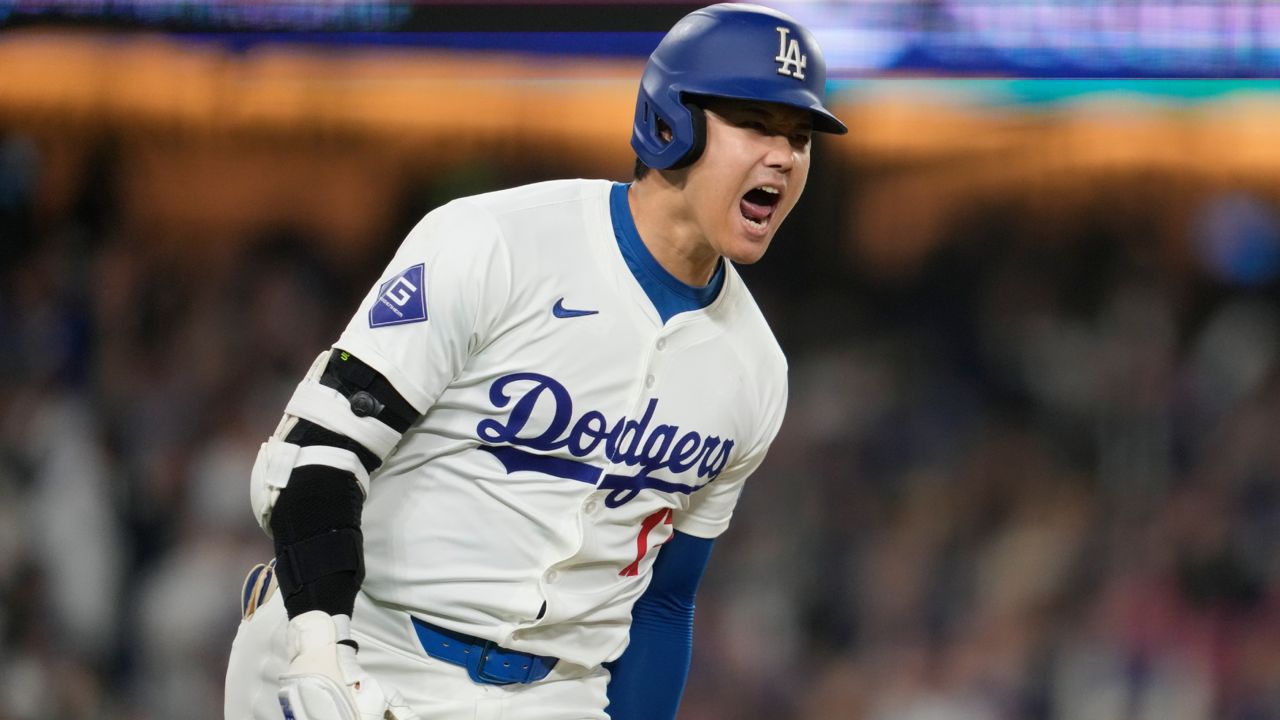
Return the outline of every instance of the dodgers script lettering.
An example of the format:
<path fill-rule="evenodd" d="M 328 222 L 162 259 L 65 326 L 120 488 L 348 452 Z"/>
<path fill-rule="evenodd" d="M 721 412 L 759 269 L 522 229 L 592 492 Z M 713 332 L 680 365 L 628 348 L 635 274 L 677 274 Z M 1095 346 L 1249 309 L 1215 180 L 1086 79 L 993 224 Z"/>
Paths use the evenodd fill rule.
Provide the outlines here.
<path fill-rule="evenodd" d="M 621 417 L 609 422 L 604 413 L 590 409 L 574 419 L 572 396 L 562 384 L 547 375 L 527 372 L 507 375 L 496 380 L 490 388 L 489 400 L 497 408 L 511 408 L 505 420 L 485 419 L 476 426 L 477 435 L 483 442 L 547 452 L 566 449 L 575 458 L 587 457 L 603 445 L 603 454 L 610 462 L 639 469 L 635 476 L 606 475 L 600 483 L 601 487 L 619 489 L 609 504 L 614 506 L 627 502 L 641 489 L 654 488 L 669 492 L 691 493 L 703 486 L 683 485 L 653 478 L 651 474 L 662 469 L 677 474 L 693 471 L 697 478 L 715 479 L 727 465 L 735 442 L 670 424 L 651 425 L 658 406 L 658 398 L 650 398 L 640 418 Z M 504 462 L 509 468 L 535 469 L 555 475 L 595 483 L 599 473 L 585 474 L 546 462 L 530 462 L 526 453 L 523 462 Z M 543 417 L 550 416 L 550 422 L 540 431 L 526 432 L 530 419 L 540 404 L 545 404 Z M 511 457 L 492 450 L 501 458 Z"/>

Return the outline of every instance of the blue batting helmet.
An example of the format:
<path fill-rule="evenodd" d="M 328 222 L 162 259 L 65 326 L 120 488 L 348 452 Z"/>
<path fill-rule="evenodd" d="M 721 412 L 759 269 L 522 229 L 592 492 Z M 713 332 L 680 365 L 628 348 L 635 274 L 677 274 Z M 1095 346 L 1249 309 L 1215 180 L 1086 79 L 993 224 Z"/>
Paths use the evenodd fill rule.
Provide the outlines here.
<path fill-rule="evenodd" d="M 692 12 L 674 25 L 651 55 L 641 78 L 632 136 L 632 148 L 647 166 L 659 169 L 676 168 L 691 164 L 701 154 L 705 140 L 704 115 L 691 99 L 698 96 L 765 101 L 810 110 L 816 131 L 844 134 L 848 128 L 824 107 L 826 70 L 821 51 L 811 33 L 786 14 L 757 5 L 722 3 Z M 663 138 L 658 120 L 670 129 L 671 139 Z"/>

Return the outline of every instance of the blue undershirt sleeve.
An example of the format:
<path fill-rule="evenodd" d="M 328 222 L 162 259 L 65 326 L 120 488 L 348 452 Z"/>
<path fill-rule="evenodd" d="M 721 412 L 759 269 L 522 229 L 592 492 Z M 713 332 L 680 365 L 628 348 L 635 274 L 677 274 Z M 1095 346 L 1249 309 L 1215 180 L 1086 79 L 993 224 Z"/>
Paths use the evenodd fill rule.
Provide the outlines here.
<path fill-rule="evenodd" d="M 663 545 L 655 561 L 650 585 L 633 606 L 629 646 L 620 658 L 606 665 L 612 674 L 607 692 L 609 703 L 607 711 L 611 720 L 674 720 L 686 682 L 692 653 L 694 602 L 696 591 L 710 556 L 714 541 L 676 531 L 671 539 Z"/>

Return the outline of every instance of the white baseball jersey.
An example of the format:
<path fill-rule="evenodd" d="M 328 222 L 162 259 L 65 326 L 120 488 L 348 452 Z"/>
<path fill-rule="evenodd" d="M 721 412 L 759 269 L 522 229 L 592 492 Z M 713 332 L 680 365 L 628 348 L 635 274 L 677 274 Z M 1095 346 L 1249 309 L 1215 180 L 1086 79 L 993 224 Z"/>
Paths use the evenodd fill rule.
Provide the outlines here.
<path fill-rule="evenodd" d="M 377 369 L 423 414 L 372 478 L 363 516 L 367 575 L 362 589 L 370 597 L 443 627 L 488 639 L 510 649 L 548 655 L 590 667 L 619 656 L 627 645 L 632 604 L 645 589 L 658 548 L 675 530 L 710 539 L 726 529 L 746 477 L 758 466 L 781 424 L 787 394 L 785 357 L 740 277 L 729 265 L 720 294 L 708 307 L 662 321 L 622 257 L 611 225 L 608 181 L 571 180 L 538 184 L 454 201 L 428 214 L 408 237 L 335 346 Z"/>

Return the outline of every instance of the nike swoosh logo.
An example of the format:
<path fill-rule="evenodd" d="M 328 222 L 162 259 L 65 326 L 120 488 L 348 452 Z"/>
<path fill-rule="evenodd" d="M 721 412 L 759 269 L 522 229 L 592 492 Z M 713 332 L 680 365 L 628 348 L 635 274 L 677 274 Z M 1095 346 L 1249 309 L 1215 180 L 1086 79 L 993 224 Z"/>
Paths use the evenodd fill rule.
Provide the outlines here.
<path fill-rule="evenodd" d="M 599 310 L 589 310 L 571 309 L 563 307 L 563 298 L 559 298 L 552 309 L 553 315 L 558 318 L 569 318 L 587 316 L 597 314 Z"/>

